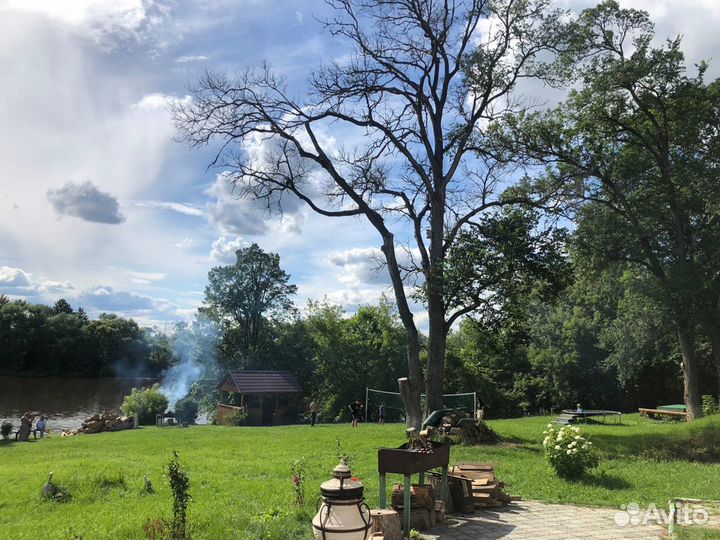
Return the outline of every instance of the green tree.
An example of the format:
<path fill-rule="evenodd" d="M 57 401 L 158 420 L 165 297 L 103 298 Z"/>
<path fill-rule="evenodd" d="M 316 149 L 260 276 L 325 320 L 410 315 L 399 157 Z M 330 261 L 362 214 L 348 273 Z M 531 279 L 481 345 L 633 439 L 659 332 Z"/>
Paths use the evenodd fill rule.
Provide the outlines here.
<path fill-rule="evenodd" d="M 581 202 L 577 215 L 579 248 L 600 266 L 613 261 L 626 262 L 652 277 L 655 291 L 674 326 L 682 356 L 685 401 L 690 418 L 701 416 L 696 330 L 698 322 L 711 339 L 720 366 L 720 343 L 717 323 L 719 284 L 717 277 L 720 222 L 717 218 L 720 185 L 717 181 L 718 147 L 719 82 L 704 83 L 705 64 L 700 64 L 697 76 L 687 76 L 679 38 L 653 48 L 653 27 L 646 12 L 620 9 L 616 0 L 607 0 L 598 6 L 584 11 L 577 24 L 575 59 L 579 89 L 571 92 L 567 102 L 553 110 L 522 116 L 511 122 L 509 150 L 550 167 L 545 179 L 565 181 L 569 196 Z"/>
<path fill-rule="evenodd" d="M 68 314 L 73 314 L 73 309 L 69 303 L 64 299 L 62 298 L 56 301 L 52 309 L 55 314 L 59 314 L 63 313 Z"/>
<path fill-rule="evenodd" d="M 125 397 L 122 402 L 121 409 L 125 415 L 131 416 L 135 414 L 139 414 L 139 420 L 142 425 L 151 425 L 155 423 L 156 415 L 165 412 L 168 406 L 168 399 L 159 389 L 159 384 L 155 384 L 150 387 L 142 388 L 132 388 L 131 394 Z"/>
<path fill-rule="evenodd" d="M 345 39 L 353 49 L 348 62 L 331 62 L 312 73 L 303 99 L 295 101 L 283 78 L 266 67 L 256 72 L 247 70 L 237 77 L 209 73 L 198 82 L 191 102 L 176 104 L 175 117 L 180 134 L 190 145 L 201 146 L 216 140 L 223 142 L 214 163 L 222 165 L 243 195 L 267 201 L 269 206 L 280 205 L 284 194 L 296 196 L 316 212 L 329 217 L 361 216 L 377 231 L 400 317 L 406 332 L 408 385 L 401 387 L 410 426 L 421 424 L 421 393 L 425 385 L 430 410 L 442 406 L 446 338 L 454 312 L 445 305 L 444 260 L 459 233 L 480 214 L 513 200 L 499 200 L 498 189 L 504 180 L 502 166 L 487 150 L 487 123 L 520 103 L 512 97 L 518 81 L 525 78 L 548 80 L 554 75 L 548 62 L 566 37 L 560 12 L 550 9 L 550 0 L 459 0 L 455 2 L 330 0 L 334 12 L 326 26 L 336 38 Z M 425 371 L 421 362 L 421 338 L 408 300 L 408 286 L 420 281 L 427 282 L 425 297 L 429 321 L 428 358 Z M 403 244 L 412 243 L 417 257 L 408 276 L 404 269 Z M 343 138 L 358 142 L 339 151 L 327 130 L 344 129 Z M 261 156 L 253 154 L 245 143 L 259 138 L 266 143 Z M 312 178 L 320 173 L 325 184 L 319 190 Z M 487 21 L 489 32 L 478 30 Z M 463 305 L 459 310 L 470 311 L 475 307 Z"/>
<path fill-rule="evenodd" d="M 236 251 L 236 262 L 232 265 L 211 268 L 208 277 L 209 284 L 206 288 L 203 312 L 224 326 L 226 336 L 232 336 L 234 345 L 245 355 L 257 351 L 264 336 L 267 319 L 279 319 L 289 314 L 293 308 L 291 297 L 296 293 L 297 287 L 289 283 L 290 277 L 280 266 L 279 255 L 265 252 L 256 244 Z"/>

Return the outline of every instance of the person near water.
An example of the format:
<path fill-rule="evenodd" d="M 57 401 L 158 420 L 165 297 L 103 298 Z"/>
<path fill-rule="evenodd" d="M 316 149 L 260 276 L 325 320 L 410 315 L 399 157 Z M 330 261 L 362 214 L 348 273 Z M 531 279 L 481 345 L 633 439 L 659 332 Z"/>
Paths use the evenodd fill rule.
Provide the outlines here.
<path fill-rule="evenodd" d="M 385 402 L 381 403 L 378 409 L 378 424 L 382 426 L 385 422 Z"/>
<path fill-rule="evenodd" d="M 363 405 L 360 399 L 358 399 L 351 403 L 348 407 L 350 411 L 351 415 L 351 427 L 357 427 Z"/>
<path fill-rule="evenodd" d="M 310 404 L 309 406 L 309 410 L 311 418 L 311 427 L 313 427 L 314 426 L 316 422 L 319 409 L 318 405 L 315 399 L 313 399 Z"/>
<path fill-rule="evenodd" d="M 47 423 L 45 418 L 42 414 L 39 419 L 36 423 L 35 429 L 37 434 L 38 432 L 41 438 L 43 437 L 47 427 Z"/>

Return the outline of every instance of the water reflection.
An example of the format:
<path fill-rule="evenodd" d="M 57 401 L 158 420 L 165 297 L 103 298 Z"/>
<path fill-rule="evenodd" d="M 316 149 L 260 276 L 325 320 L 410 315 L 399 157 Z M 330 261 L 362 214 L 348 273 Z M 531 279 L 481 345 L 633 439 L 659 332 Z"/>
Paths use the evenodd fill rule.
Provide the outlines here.
<path fill-rule="evenodd" d="M 32 377 L 0 377 L 0 421 L 10 420 L 17 429 L 21 415 L 29 411 L 36 411 L 45 415 L 48 419 L 48 427 L 52 432 L 78 428 L 84 419 L 96 413 L 111 410 L 118 411 L 124 396 L 130 392 L 131 388 L 151 385 L 158 380 L 145 378 L 92 378 Z"/>

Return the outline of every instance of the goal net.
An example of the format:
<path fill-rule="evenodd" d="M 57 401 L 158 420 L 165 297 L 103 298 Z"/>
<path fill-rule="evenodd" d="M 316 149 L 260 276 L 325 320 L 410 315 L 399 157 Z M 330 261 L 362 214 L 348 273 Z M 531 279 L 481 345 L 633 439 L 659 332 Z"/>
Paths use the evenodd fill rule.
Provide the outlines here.
<path fill-rule="evenodd" d="M 365 421 L 377 421 L 378 417 L 378 410 L 381 404 L 385 404 L 386 422 L 400 422 L 405 420 L 405 411 L 400 392 L 392 392 L 368 388 L 366 388 L 365 417 Z M 443 408 L 461 410 L 473 415 L 476 408 L 477 401 L 475 392 L 470 393 L 448 394 L 443 394 Z M 422 393 L 421 400 L 423 409 L 425 408 L 426 402 L 426 395 Z"/>

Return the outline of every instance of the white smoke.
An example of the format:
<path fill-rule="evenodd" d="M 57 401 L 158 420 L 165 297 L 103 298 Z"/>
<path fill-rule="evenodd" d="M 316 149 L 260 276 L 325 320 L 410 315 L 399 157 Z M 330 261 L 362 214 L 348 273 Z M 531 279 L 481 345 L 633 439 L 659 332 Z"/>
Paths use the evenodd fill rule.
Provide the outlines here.
<path fill-rule="evenodd" d="M 169 405 L 169 410 L 174 410 L 176 402 L 189 394 L 192 384 L 202 377 L 205 370 L 204 366 L 191 359 L 186 359 L 173 366 L 164 373 L 161 384 L 160 391 L 168 397 Z"/>
<path fill-rule="evenodd" d="M 162 377 L 160 391 L 168 397 L 170 411 L 174 409 L 177 401 L 186 397 L 195 383 L 206 377 L 217 377 L 216 347 L 218 336 L 218 332 L 214 323 L 203 317 L 198 317 L 190 324 L 181 323 L 177 326 L 173 338 L 173 356 L 177 362 L 166 370 Z"/>

